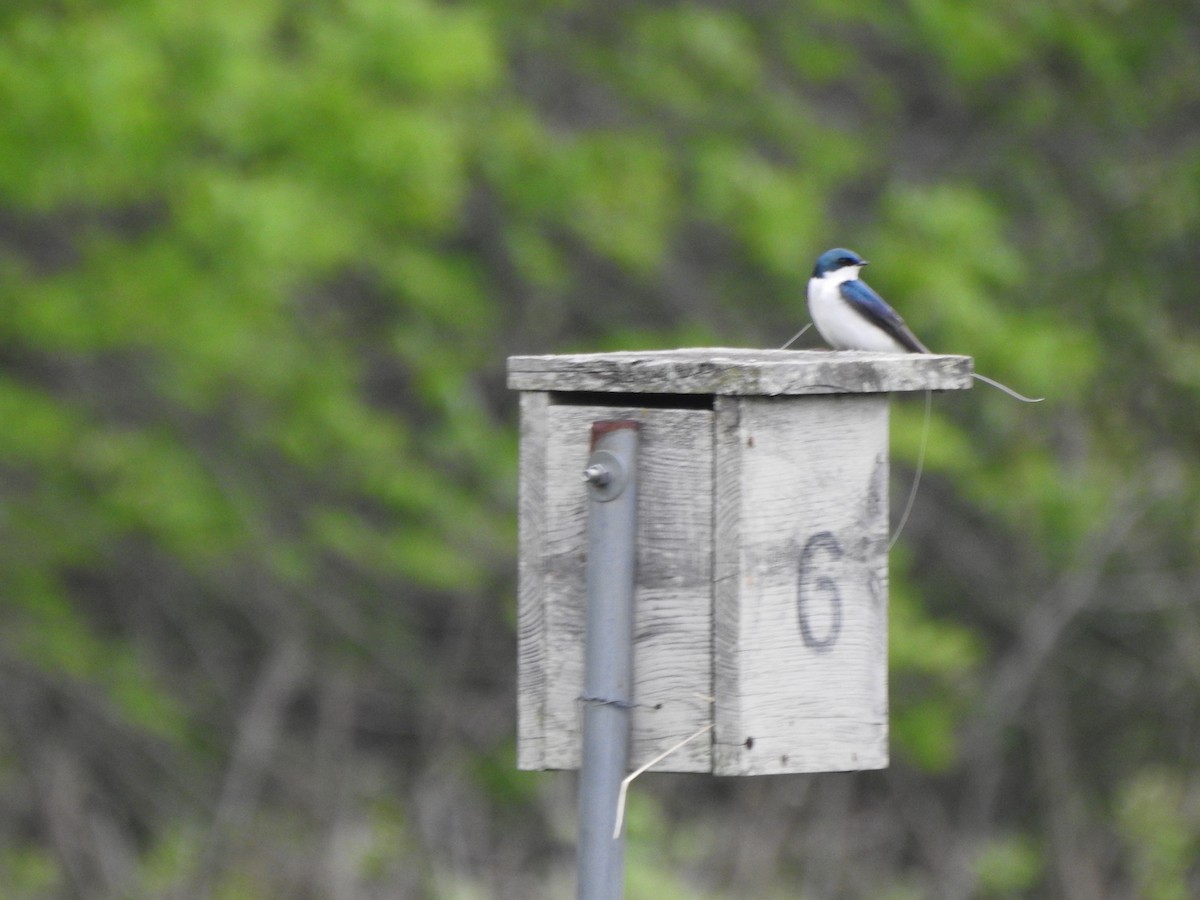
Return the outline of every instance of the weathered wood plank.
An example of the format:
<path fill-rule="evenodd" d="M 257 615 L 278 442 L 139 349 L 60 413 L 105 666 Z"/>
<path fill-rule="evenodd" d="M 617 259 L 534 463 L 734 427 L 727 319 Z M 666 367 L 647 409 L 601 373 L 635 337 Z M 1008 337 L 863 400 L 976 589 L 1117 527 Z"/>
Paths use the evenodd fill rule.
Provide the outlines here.
<path fill-rule="evenodd" d="M 517 682 L 518 746 L 518 767 L 522 769 L 540 769 L 545 767 L 544 724 L 546 698 L 545 559 L 544 530 L 546 446 L 548 431 L 548 394 L 541 392 L 524 392 L 520 399 L 518 543 L 519 547 L 517 624 L 519 648 Z"/>
<path fill-rule="evenodd" d="M 508 386 L 517 390 L 768 396 L 970 389 L 973 360 L 967 356 L 871 353 L 858 351 L 793 351 L 722 348 L 691 348 L 676 350 L 545 356 L 515 356 L 508 359 Z"/>
<path fill-rule="evenodd" d="M 714 621 L 716 720 L 715 771 L 720 774 L 759 774 L 877 768 L 887 765 L 887 398 L 883 394 L 800 398 L 745 398 L 717 405 L 717 589 Z"/>
<path fill-rule="evenodd" d="M 742 703 L 740 697 L 742 660 L 739 651 L 742 630 L 742 586 L 741 531 L 744 517 L 741 434 L 741 398 L 718 397 L 715 404 L 714 441 L 714 609 L 713 613 L 714 699 L 713 772 L 737 772 L 741 764 L 742 743 L 746 733 L 742 721 Z"/>
<path fill-rule="evenodd" d="M 529 527 L 541 529 L 544 646 L 531 642 L 529 652 L 543 657 L 526 659 L 526 634 L 522 623 L 522 669 L 538 667 L 543 671 L 544 713 L 539 736 L 542 749 L 518 755 L 522 768 L 575 768 L 579 765 L 584 646 L 587 491 L 579 478 L 588 456 L 591 422 L 604 419 L 633 418 L 643 422 L 640 447 L 634 666 L 631 766 L 637 766 L 711 722 L 712 546 L 712 412 L 705 410 L 687 410 L 551 405 L 546 409 L 547 436 L 540 521 L 532 512 Z M 658 767 L 669 771 L 712 771 L 710 741 L 697 739 Z M 537 720 L 521 719 L 519 745 L 535 743 L 535 735 L 525 735 L 524 726 Z"/>

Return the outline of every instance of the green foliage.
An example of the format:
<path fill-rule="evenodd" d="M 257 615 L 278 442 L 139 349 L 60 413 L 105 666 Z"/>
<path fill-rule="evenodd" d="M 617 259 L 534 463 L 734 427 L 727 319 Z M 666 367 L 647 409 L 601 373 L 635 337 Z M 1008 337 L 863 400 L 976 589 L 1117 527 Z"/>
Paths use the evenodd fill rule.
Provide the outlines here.
<path fill-rule="evenodd" d="M 511 812 L 521 810 L 531 799 L 536 792 L 540 776 L 535 773 L 518 770 L 516 766 L 516 749 L 514 744 L 503 746 L 502 751 L 493 755 L 481 756 L 474 760 L 475 776 L 499 809 Z"/>
<path fill-rule="evenodd" d="M 1001 835 L 992 839 L 979 853 L 974 862 L 974 867 L 978 876 L 981 897 L 1012 897 L 1029 890 L 1037 884 L 1043 865 L 1042 856 L 1037 845 L 1027 835 Z"/>
<path fill-rule="evenodd" d="M 586 135 L 567 146 L 558 148 L 549 162 L 553 196 L 565 202 L 555 213 L 563 225 L 571 228 L 590 245 L 616 262 L 635 270 L 650 269 L 663 255 L 667 228 L 673 217 L 674 177 L 668 158 L 655 139 L 623 134 Z"/>
<path fill-rule="evenodd" d="M 703 847 L 687 846 L 703 839 L 690 829 L 677 823 L 670 824 L 663 820 L 661 810 L 635 788 L 629 791 L 626 812 L 627 841 L 631 850 L 627 860 L 626 893 L 630 900 L 652 900 L 657 897 L 666 900 L 685 900 L 692 897 L 701 898 L 709 895 L 680 879 L 670 861 L 703 852 Z"/>
<path fill-rule="evenodd" d="M 923 490 L 891 571 L 892 729 L 900 778 L 918 779 L 922 820 L 885 791 L 813 788 L 794 812 L 801 839 L 753 854 L 739 847 L 736 789 L 699 788 L 717 811 L 680 826 L 649 787 L 631 802 L 630 896 L 743 895 L 749 859 L 774 868 L 755 888 L 792 897 L 791 871 L 817 896 L 925 896 L 953 868 L 965 894 L 1045 893 L 1062 855 L 1097 842 L 1050 840 L 1040 785 L 1069 771 L 1080 833 L 1118 832 L 1124 870 L 1145 897 L 1182 897 L 1195 886 L 1194 741 L 1177 714 L 1196 690 L 1196 625 L 1179 604 L 1196 593 L 1197 317 L 1200 152 L 1189 128 L 1200 93 L 1194 9 L 1179 3 L 970 5 L 956 0 L 733 5 L 400 0 L 15 2 L 0 7 L 0 604 L 7 703 L 0 713 L 23 789 L 5 789 L 3 889 L 17 897 L 71 893 L 82 876 L 97 893 L 250 897 L 323 893 L 337 871 L 340 892 L 520 896 L 559 882 L 560 810 L 511 766 L 515 432 L 501 373 L 507 353 L 744 343 L 776 347 L 805 320 L 801 296 L 814 255 L 845 243 L 873 260 L 872 281 L 933 348 L 975 356 L 979 370 L 1048 401 L 1021 408 L 987 388 L 934 399 Z M 894 403 L 893 456 L 903 474 L 922 448 L 922 405 Z M 1033 713 L 1057 696 L 1071 698 L 1061 717 Z M 1046 649 L 1025 623 L 1056 624 Z"/>
<path fill-rule="evenodd" d="M 1131 846 L 1137 895 L 1152 900 L 1182 900 L 1190 895 L 1189 874 L 1194 877 L 1197 854 L 1200 850 L 1200 792 L 1192 779 L 1185 779 L 1178 773 L 1162 769 L 1149 769 L 1134 774 L 1125 784 L 1119 794 L 1116 819 L 1122 837 Z"/>
<path fill-rule="evenodd" d="M 784 167 L 772 164 L 758 153 L 736 144 L 714 141 L 696 154 L 696 200 L 699 211 L 714 222 L 729 223 L 735 236 L 755 262 L 780 275 L 796 274 L 796 243 L 818 240 L 822 218 L 822 199 L 816 185 Z"/>
<path fill-rule="evenodd" d="M 51 853 L 41 847 L 6 847 L 0 854 L 0 884 L 8 896 L 24 898 L 35 898 L 56 896 L 62 887 L 61 873 Z"/>
<path fill-rule="evenodd" d="M 889 609 L 889 661 L 891 669 L 892 716 L 891 733 L 896 749 L 911 762 L 930 772 L 948 771 L 957 761 L 957 731 L 974 698 L 979 666 L 983 654 L 978 637 L 968 629 L 954 623 L 933 618 L 920 607 L 920 600 L 901 582 L 891 590 Z"/>

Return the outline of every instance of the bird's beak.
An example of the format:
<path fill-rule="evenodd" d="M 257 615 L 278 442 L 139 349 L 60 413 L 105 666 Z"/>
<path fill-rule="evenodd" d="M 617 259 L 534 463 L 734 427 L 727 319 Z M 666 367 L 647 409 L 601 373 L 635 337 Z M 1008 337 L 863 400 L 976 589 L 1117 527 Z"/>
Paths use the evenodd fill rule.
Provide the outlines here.
<path fill-rule="evenodd" d="M 869 263 L 868 261 L 864 260 L 859 263 L 860 267 L 865 267 L 870 264 Z"/>

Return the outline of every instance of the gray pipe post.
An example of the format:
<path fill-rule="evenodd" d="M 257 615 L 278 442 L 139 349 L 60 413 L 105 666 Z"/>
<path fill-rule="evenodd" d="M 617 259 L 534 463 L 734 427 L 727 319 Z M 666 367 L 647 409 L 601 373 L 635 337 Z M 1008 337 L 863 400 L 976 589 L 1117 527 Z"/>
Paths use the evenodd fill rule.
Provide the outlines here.
<path fill-rule="evenodd" d="M 586 619 L 583 740 L 579 795 L 578 900 L 620 900 L 624 891 L 624 835 L 614 837 L 619 788 L 628 771 L 632 681 L 633 612 L 637 489 L 636 470 L 639 422 L 627 420 L 593 422 L 592 449 L 583 477 L 589 493 Z"/>

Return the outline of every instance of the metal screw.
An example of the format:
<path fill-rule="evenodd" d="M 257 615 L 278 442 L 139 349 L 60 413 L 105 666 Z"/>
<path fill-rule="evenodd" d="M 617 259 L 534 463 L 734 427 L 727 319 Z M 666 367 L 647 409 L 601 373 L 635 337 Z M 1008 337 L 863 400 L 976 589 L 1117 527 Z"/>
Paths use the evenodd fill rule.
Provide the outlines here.
<path fill-rule="evenodd" d="M 598 487 L 603 487 L 607 485 L 611 482 L 613 477 L 612 473 L 606 466 L 598 464 L 593 464 L 585 469 L 583 473 L 582 480 L 586 483 L 592 484 Z"/>

